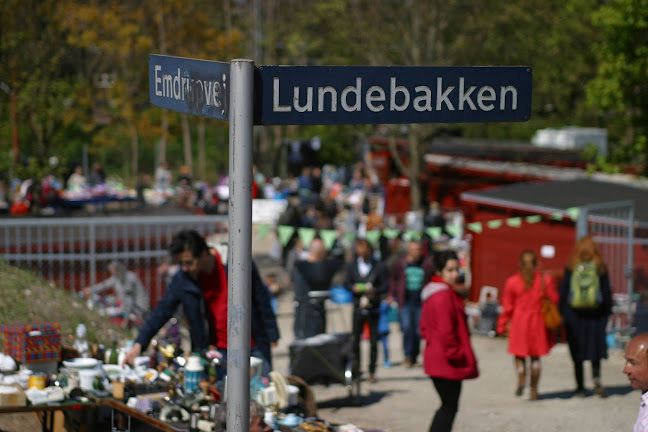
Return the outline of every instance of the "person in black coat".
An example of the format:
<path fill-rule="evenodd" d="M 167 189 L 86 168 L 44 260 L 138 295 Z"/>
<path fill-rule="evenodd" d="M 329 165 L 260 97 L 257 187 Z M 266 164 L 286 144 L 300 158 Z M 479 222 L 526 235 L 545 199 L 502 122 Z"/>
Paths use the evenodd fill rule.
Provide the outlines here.
<path fill-rule="evenodd" d="M 606 393 L 601 383 L 600 366 L 600 360 L 607 358 L 606 327 L 612 308 L 612 299 L 610 283 L 607 268 L 601 257 L 594 241 L 589 237 L 583 237 L 576 245 L 571 257 L 568 262 L 560 286 L 560 309 L 565 327 L 567 340 L 574 365 L 574 370 L 577 387 L 574 395 L 585 396 L 583 362 L 587 360 L 591 361 L 594 386 L 594 393 L 602 397 Z M 571 283 L 572 275 L 577 266 L 593 261 L 599 277 L 600 301 L 596 307 L 588 308 L 575 308 L 570 299 Z"/>
<path fill-rule="evenodd" d="M 317 291 L 329 291 L 333 277 L 342 266 L 343 261 L 327 257 L 327 250 L 321 238 L 314 238 L 309 246 L 308 258 L 295 261 L 291 274 L 291 279 L 293 284 L 295 304 L 295 312 L 294 331 L 296 339 L 304 339 L 326 332 L 326 312 L 324 304 L 324 297 L 313 297 L 311 293 Z"/>
<path fill-rule="evenodd" d="M 353 294 L 354 303 L 353 314 L 353 339 L 354 361 L 353 369 L 354 375 L 360 373 L 360 343 L 365 323 L 368 323 L 370 335 L 370 349 L 369 382 L 375 382 L 375 373 L 377 360 L 378 324 L 380 312 L 380 304 L 382 299 L 388 291 L 389 279 L 385 265 L 373 257 L 373 247 L 365 238 L 358 238 L 355 245 L 355 257 L 347 264 L 344 287 Z"/>

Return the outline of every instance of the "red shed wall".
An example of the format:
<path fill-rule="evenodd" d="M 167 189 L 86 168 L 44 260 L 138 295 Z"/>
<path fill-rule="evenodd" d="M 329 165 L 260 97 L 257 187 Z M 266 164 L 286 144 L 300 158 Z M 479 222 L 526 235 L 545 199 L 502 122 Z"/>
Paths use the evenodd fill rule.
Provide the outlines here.
<path fill-rule="evenodd" d="M 504 216 L 500 213 L 477 210 L 470 221 L 481 221 L 483 225 L 483 230 L 481 234 L 474 233 L 471 250 L 471 263 L 472 279 L 470 300 L 477 301 L 481 287 L 486 285 L 498 288 L 500 296 L 506 279 L 518 270 L 519 254 L 523 249 L 531 249 L 538 255 L 538 268 L 551 274 L 557 278 L 557 284 L 562 275 L 565 264 L 573 248 L 575 239 L 575 227 L 567 223 L 552 221 L 546 221 L 530 224 L 523 220 L 521 227 L 510 227 L 503 223 L 501 227 L 496 229 L 488 228 L 485 222 L 489 220 L 499 219 L 503 220 L 512 216 Z M 555 256 L 551 258 L 541 258 L 539 249 L 544 245 L 550 245 L 555 247 Z"/>

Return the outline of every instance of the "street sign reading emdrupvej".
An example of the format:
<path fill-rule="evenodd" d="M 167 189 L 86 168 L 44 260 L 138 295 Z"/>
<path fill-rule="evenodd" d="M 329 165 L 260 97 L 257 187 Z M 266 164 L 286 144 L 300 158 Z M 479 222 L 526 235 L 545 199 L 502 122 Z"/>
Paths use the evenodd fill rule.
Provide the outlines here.
<path fill-rule="evenodd" d="M 184 58 L 158 55 L 150 55 L 149 62 L 149 78 L 150 100 L 153 105 L 179 112 L 224 120 L 228 120 L 229 91 L 228 87 L 230 68 L 229 63 Z"/>
<path fill-rule="evenodd" d="M 527 121 L 531 115 L 532 71 L 529 67 L 442 67 L 324 66 L 262 66 L 257 69 L 255 81 L 255 119 L 257 124 L 275 125 L 330 124 L 381 124 Z"/>

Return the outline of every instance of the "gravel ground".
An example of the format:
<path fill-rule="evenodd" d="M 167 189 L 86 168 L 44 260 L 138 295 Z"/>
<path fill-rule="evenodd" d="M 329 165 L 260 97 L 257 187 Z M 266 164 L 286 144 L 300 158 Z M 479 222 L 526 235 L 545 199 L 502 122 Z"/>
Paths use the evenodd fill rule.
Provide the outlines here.
<path fill-rule="evenodd" d="M 629 387 L 627 378 L 622 373 L 624 361 L 622 350 L 610 350 L 608 360 L 602 362 L 602 379 L 607 391 L 607 397 L 601 398 L 591 394 L 584 398 L 572 397 L 571 393 L 575 386 L 568 349 L 565 344 L 556 345 L 549 355 L 542 360 L 543 369 L 540 384 L 540 401 L 530 401 L 527 389 L 522 397 L 515 397 L 513 393 L 516 382 L 512 357 L 507 354 L 507 339 L 473 336 L 472 341 L 479 362 L 480 378 L 464 382 L 459 410 L 453 431 L 525 431 L 631 431 L 639 406 L 640 393 Z M 390 368 L 379 366 L 376 374 L 378 381 L 373 384 L 362 382 L 362 406 L 356 407 L 348 403 L 346 389 L 341 385 L 313 386 L 320 417 L 339 424 L 352 423 L 367 429 L 383 429 L 387 431 L 427 431 L 432 417 L 440 402 L 433 385 L 420 366 L 409 368 L 402 367 L 401 334 L 397 324 L 392 324 L 392 331 L 389 337 L 390 357 L 394 365 Z M 285 295 L 280 302 L 279 320 L 282 338 L 273 355 L 276 369 L 287 375 L 289 368 L 288 348 L 293 338 L 292 302 L 289 295 Z M 329 309 L 329 332 L 348 331 L 351 314 L 350 308 L 337 306 Z M 368 342 L 363 342 L 363 362 L 365 373 L 368 363 Z M 586 362 L 586 387 L 592 389 L 591 372 Z M 382 365 L 382 353 L 379 353 L 379 364 Z"/>
<path fill-rule="evenodd" d="M 512 358 L 507 352 L 507 339 L 473 335 L 472 343 L 479 362 L 480 378 L 464 381 L 458 414 L 454 426 L 454 432 L 495 431 L 515 432 L 554 431 L 632 431 L 639 407 L 640 393 L 629 386 L 627 378 L 622 372 L 624 362 L 622 350 L 614 349 L 609 351 L 608 359 L 602 362 L 602 381 L 607 390 L 607 395 L 604 399 L 593 395 L 590 364 L 585 363 L 586 387 L 590 390 L 587 397 L 571 397 L 575 385 L 572 364 L 566 344 L 557 344 L 542 361 L 542 374 L 539 387 L 541 399 L 530 402 L 528 388 L 520 398 L 513 395 L 517 380 Z M 412 432 L 427 431 L 433 415 L 440 403 L 437 393 L 422 367 L 406 368 L 400 365 L 403 358 L 400 328 L 393 322 L 389 339 L 391 368 L 382 367 L 383 357 L 379 346 L 379 364 L 376 383 L 361 382 L 362 406 L 352 406 L 349 402 L 346 389 L 342 385 L 312 386 L 318 406 L 318 416 L 336 424 L 352 423 L 367 429 L 381 429 L 391 432 Z M 294 339 L 292 294 L 288 290 L 280 298 L 278 317 L 282 339 L 273 354 L 274 368 L 285 375 L 289 373 L 289 345 Z M 350 305 L 333 305 L 328 308 L 328 332 L 350 332 L 352 311 Z M 267 257 L 270 239 L 263 241 L 254 236 L 255 257 L 263 274 L 274 272 L 286 277 L 281 268 Z M 368 363 L 368 342 L 362 342 L 362 368 L 366 372 Z"/>

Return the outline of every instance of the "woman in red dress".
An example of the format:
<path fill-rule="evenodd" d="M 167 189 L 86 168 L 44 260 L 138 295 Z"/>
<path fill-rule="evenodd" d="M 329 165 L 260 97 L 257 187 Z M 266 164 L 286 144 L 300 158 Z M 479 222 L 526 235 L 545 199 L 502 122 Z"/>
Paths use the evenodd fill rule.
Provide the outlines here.
<path fill-rule="evenodd" d="M 503 310 L 498 319 L 497 334 L 504 334 L 510 321 L 508 328 L 509 338 L 508 352 L 515 356 L 515 368 L 518 375 L 518 385 L 515 392 L 516 397 L 522 395 L 526 381 L 526 356 L 531 358 L 531 370 L 530 375 L 531 393 L 529 397 L 533 400 L 538 399 L 538 384 L 541 370 L 540 357 L 546 355 L 554 344 L 554 337 L 545 327 L 541 304 L 541 300 L 544 295 L 557 304 L 559 296 L 552 278 L 542 274 L 536 270 L 537 257 L 532 250 L 524 250 L 520 256 L 520 271 L 506 280 L 502 300 Z"/>

